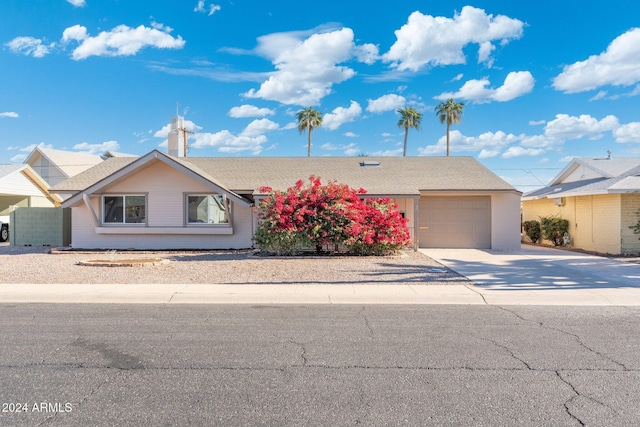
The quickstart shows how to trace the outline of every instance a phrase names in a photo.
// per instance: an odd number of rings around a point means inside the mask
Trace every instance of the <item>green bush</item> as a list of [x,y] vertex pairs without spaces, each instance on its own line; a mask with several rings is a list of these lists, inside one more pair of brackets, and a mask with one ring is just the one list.
[[540,240],[541,234],[541,227],[539,222],[535,220],[531,220],[529,221],[525,221],[523,225],[524,232],[528,236],[532,243],[536,243]]
[[[631,226],[628,227],[631,229],[632,229],[634,234],[640,234],[640,218],[637,223],[635,225]],[[640,217],[640,210],[635,213]]]
[[569,226],[569,221],[565,219],[558,217],[545,217],[540,220],[542,234],[544,239],[552,242],[556,246],[562,246],[564,242],[563,241],[564,234],[568,232]]

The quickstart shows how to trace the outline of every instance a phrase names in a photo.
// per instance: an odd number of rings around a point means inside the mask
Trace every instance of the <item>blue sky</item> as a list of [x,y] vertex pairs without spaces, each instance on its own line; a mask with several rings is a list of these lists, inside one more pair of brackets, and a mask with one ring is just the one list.
[[615,157],[640,156],[640,4],[629,2],[622,9],[602,0],[517,2],[493,1],[326,1],[303,8],[301,2],[240,0],[151,0],[3,0],[0,24],[0,163],[21,163],[36,145],[101,154],[108,150],[141,155],[157,148],[165,150],[169,122],[177,107],[194,133],[189,136],[189,156],[306,156],[307,135],[297,132],[295,112],[312,105],[324,114],[323,127],[313,131],[313,156],[402,155],[403,130],[397,127],[397,108],[411,106],[423,113],[421,130],[409,132],[408,155],[445,156],[445,126],[439,123],[433,108],[448,96],[466,103],[462,122],[451,129],[451,155],[473,156],[523,192],[546,184],[574,157],[605,157],[609,149]]

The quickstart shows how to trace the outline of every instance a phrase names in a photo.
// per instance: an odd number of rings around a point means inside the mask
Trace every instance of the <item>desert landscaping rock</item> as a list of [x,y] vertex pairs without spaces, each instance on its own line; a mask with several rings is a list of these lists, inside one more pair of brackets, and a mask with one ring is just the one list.
[[[390,285],[422,284],[445,285],[471,283],[468,279],[452,271],[420,252],[406,250],[395,256],[366,257],[344,256],[324,256],[282,257],[260,256],[254,250],[236,251],[181,251],[159,252],[115,251],[102,252],[60,251],[45,247],[23,247],[5,246],[0,248],[1,283],[68,284],[103,284],[107,283],[126,284],[235,284],[239,285],[272,284],[330,284],[334,285],[371,284]],[[159,259],[163,262],[150,268],[115,268],[97,264],[89,268],[79,264],[88,260],[104,260],[105,264],[124,263],[132,264],[151,259]]]

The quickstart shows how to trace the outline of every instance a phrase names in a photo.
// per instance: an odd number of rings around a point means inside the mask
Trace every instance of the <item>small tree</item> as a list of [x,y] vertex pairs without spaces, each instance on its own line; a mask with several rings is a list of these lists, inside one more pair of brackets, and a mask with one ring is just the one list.
[[540,240],[541,234],[541,230],[540,223],[535,220],[531,220],[523,222],[523,228],[525,233],[531,241],[531,242],[535,244]]
[[568,232],[569,224],[568,220],[557,217],[545,217],[540,219],[541,229],[544,239],[551,241],[555,246],[562,246],[564,242],[563,239],[565,233]]

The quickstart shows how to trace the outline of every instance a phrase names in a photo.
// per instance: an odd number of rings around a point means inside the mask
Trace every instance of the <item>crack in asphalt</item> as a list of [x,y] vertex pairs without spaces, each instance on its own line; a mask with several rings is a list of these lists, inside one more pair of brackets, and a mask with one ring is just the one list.
[[556,331],[568,336],[574,338],[577,343],[582,347],[587,350],[612,363],[621,367],[623,371],[627,371],[631,370],[621,362],[614,359],[610,356],[602,353],[592,348],[585,344],[580,336],[574,333],[566,331],[560,328],[552,326],[546,325],[544,322],[536,320],[526,318],[512,310],[510,310],[502,306],[493,306],[499,309],[509,313],[513,315],[522,321],[537,324],[544,329]]
[[367,307],[363,306],[362,305],[359,315],[364,321],[364,323],[368,331],[368,334],[369,338],[375,338],[374,330],[370,322],[368,317],[365,312]]
[[477,336],[477,338],[489,342],[498,347],[503,349],[504,350],[514,359],[518,361],[523,364],[526,368],[526,370],[533,371],[538,370],[532,367],[523,359],[515,355],[514,351],[505,345],[503,345],[494,340],[488,338]]
[[572,419],[576,421],[582,426],[587,424],[582,420],[575,414],[571,410],[570,405],[576,398],[581,397],[589,400],[598,404],[615,412],[615,409],[596,399],[592,397],[581,394],[578,390],[567,378],[563,377],[560,370],[556,370],[555,372],[558,379],[571,388],[571,389],[574,394],[572,397],[563,403],[566,412]]

